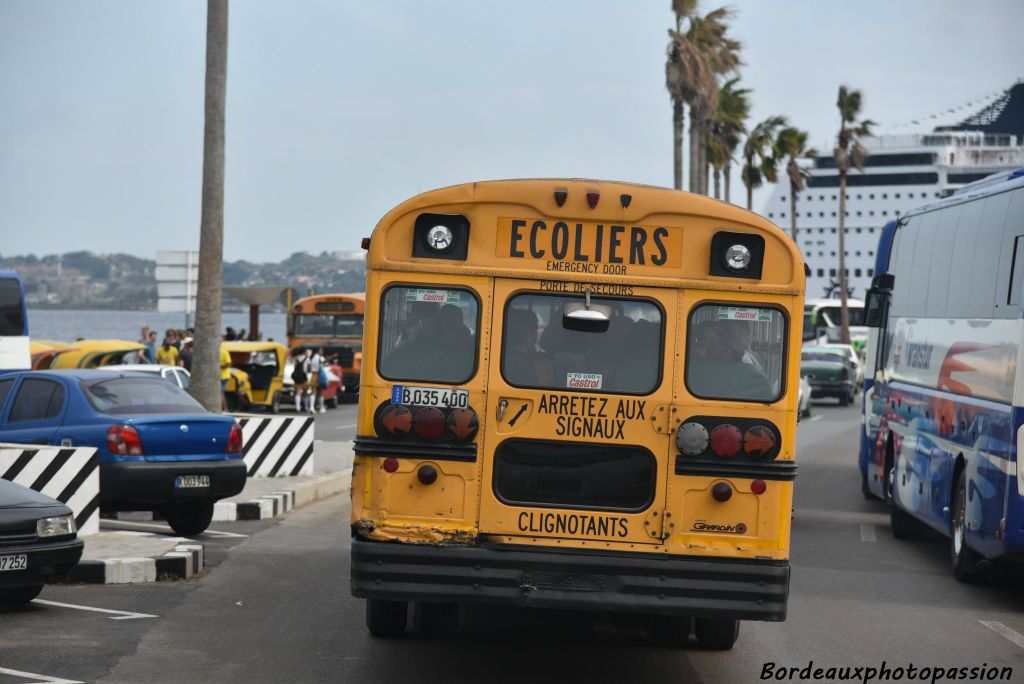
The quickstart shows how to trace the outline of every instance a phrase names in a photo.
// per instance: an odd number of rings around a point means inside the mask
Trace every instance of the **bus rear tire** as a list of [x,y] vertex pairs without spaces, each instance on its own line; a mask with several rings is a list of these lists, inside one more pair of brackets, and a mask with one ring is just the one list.
[[691,630],[691,618],[683,616],[654,614],[646,616],[645,631],[650,642],[662,647],[675,648],[683,647],[688,641]]
[[366,603],[366,624],[371,636],[383,638],[391,638],[399,636],[404,632],[407,621],[408,606],[406,602],[367,598]]
[[415,629],[421,636],[432,637],[445,637],[453,635],[458,627],[458,603],[439,603],[419,602],[415,604],[414,623]]
[[982,558],[978,553],[968,547],[966,543],[966,478],[961,471],[954,488],[954,501],[950,519],[950,557],[953,573],[957,580],[963,582],[975,582],[982,578],[983,573],[978,571],[978,565]]
[[710,650],[730,650],[736,642],[739,632],[739,620],[696,618],[695,623],[695,632],[698,643],[704,648]]

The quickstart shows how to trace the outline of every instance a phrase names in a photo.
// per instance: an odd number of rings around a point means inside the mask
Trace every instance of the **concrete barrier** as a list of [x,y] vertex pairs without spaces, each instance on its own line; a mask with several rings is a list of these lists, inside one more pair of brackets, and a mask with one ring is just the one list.
[[249,477],[275,477],[312,475],[314,471],[313,449],[314,433],[314,419],[308,416],[293,416],[261,417],[245,415],[237,415],[243,431],[243,453]]
[[24,445],[0,444],[0,478],[20,484],[58,500],[70,507],[74,513],[80,536],[99,532],[99,483],[98,456],[94,447],[37,447]]

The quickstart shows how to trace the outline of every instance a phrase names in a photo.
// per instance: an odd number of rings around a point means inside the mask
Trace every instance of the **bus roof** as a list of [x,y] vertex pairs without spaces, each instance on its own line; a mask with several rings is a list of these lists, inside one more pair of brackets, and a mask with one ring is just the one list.
[[4,270],[0,269],[0,278],[12,278],[21,283],[21,278],[18,273],[10,270]]
[[[468,275],[586,281],[610,279],[625,285],[680,286],[703,289],[741,286],[745,289],[783,294],[802,294],[805,286],[803,261],[799,251],[787,234],[763,217],[736,206],[696,194],[633,183],[577,179],[526,179],[468,183],[423,193],[400,204],[383,217],[372,234],[367,262],[368,268],[382,270],[456,272]],[[710,275],[712,237],[719,232],[760,236],[764,241],[763,267],[760,279]],[[433,222],[464,217],[466,254],[459,257],[416,254],[416,223],[419,216]]]
[[963,187],[950,196],[908,211],[903,218],[905,218],[952,206],[1024,186],[1024,167],[1010,172],[1002,172]]

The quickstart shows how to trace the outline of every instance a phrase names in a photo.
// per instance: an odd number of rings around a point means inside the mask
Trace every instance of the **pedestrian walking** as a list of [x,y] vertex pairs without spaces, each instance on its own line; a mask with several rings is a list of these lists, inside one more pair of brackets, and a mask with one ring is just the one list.
[[309,357],[309,377],[311,388],[311,400],[309,409],[310,413],[315,413],[318,409],[320,413],[325,413],[324,403],[322,393],[323,389],[327,387],[327,381],[325,363],[325,358],[321,347]]
[[307,357],[310,351],[299,349],[293,357],[293,368],[291,376],[293,383],[295,406],[296,412],[301,412],[304,407],[304,402],[309,381]]

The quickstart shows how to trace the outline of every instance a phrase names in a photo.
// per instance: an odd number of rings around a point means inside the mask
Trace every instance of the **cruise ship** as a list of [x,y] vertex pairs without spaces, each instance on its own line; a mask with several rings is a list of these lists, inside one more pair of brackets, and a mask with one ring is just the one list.
[[[1019,81],[1007,90],[988,98],[980,110],[952,124],[936,126],[929,133],[880,135],[862,141],[870,153],[863,172],[854,169],[847,175],[845,239],[848,296],[863,298],[874,274],[875,252],[883,226],[910,210],[946,196],[968,184],[996,173],[1024,166],[1024,81]],[[833,157],[824,155],[812,160],[803,160],[810,175],[804,190],[797,195],[797,242],[811,271],[807,281],[807,297],[838,297],[838,175]],[[791,227],[789,185],[783,174],[762,213],[789,233]]]

